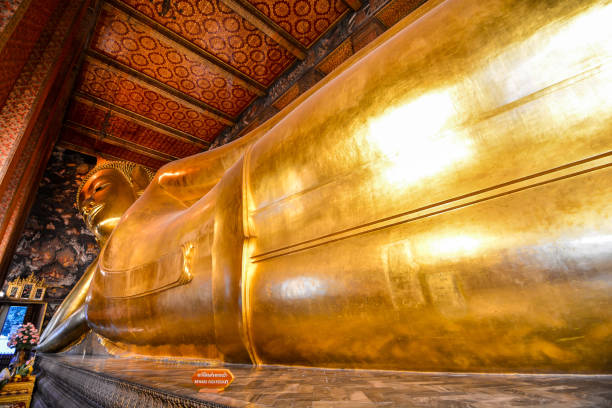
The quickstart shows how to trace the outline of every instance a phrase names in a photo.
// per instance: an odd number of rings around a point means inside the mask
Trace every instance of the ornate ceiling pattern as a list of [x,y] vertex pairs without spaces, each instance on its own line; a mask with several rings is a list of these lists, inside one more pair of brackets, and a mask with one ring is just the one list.
[[178,158],[186,157],[202,151],[202,146],[173,137],[142,125],[112,112],[110,114],[95,104],[77,100],[70,108],[66,117],[66,122],[71,128],[79,130],[85,133],[89,130],[93,133],[100,133],[99,129],[104,129],[107,136],[118,138]]
[[80,132],[65,126],[62,135],[62,139],[64,146],[89,154],[93,154],[98,155],[107,159],[116,160],[124,160],[145,165],[151,168],[157,169],[167,163],[167,161],[153,158],[127,149],[121,146],[111,144],[93,137],[87,136]]
[[224,132],[234,125],[242,113],[258,99],[264,97],[277,79],[295,63],[306,58],[310,47],[345,16],[356,0],[170,0],[170,9],[163,11],[163,0],[98,0],[98,16],[73,93],[71,105],[65,116],[61,141],[68,146],[87,153],[133,161],[156,168],[170,161],[204,151]]
[[224,126],[219,117],[213,118],[212,114],[180,102],[176,98],[172,98],[135,81],[126,74],[114,71],[111,67],[94,60],[89,60],[84,63],[81,76],[78,81],[77,89],[83,93],[94,96],[123,108],[198,137],[206,141],[211,141],[220,131]]
[[122,0],[127,4],[179,35],[220,60],[234,67],[266,87],[288,66],[295,60],[289,51],[282,49],[279,44],[236,13],[219,0],[181,1],[164,16],[159,16],[160,0],[152,3],[148,0]]
[[135,21],[128,16],[113,8],[102,10],[95,35],[92,41],[91,48],[107,55],[126,65],[201,101],[231,116],[237,116],[257,95],[242,85],[240,80],[231,76],[226,80],[227,75],[205,63],[197,55],[158,35],[151,29]]
[[348,10],[346,4],[339,0],[247,0],[254,6],[302,44],[307,47],[311,45],[341,16]]

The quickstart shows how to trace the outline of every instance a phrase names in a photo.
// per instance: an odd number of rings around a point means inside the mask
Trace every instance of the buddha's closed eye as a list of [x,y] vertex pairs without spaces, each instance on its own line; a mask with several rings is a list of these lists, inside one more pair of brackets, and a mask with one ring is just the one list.
[[110,183],[104,183],[96,186],[94,190],[94,193],[96,193],[102,190],[107,187]]

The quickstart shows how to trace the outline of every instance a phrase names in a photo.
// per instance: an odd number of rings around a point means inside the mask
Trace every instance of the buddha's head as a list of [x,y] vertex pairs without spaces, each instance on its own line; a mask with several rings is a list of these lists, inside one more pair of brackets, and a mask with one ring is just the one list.
[[129,162],[113,161],[97,165],[85,176],[77,192],[76,204],[83,217],[88,228],[93,232],[100,244],[104,244],[125,212],[142,193],[154,175],[146,168]]

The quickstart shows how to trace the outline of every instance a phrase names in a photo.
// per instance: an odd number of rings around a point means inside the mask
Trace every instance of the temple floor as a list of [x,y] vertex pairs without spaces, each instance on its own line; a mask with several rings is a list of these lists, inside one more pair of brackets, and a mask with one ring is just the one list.
[[[39,357],[42,372],[38,378],[38,390],[33,403],[33,407],[82,406],[85,400],[93,406],[130,406],[288,407],[294,408],[355,407],[507,407],[522,406],[581,407],[612,406],[612,375],[518,375],[419,373],[410,372],[266,367],[256,368],[246,365],[225,365],[235,376],[234,382],[222,393],[199,393],[190,379],[196,369],[204,366],[189,363],[163,362],[135,359],[100,357],[56,356],[43,355]],[[60,394],[74,396],[71,401],[56,400]]]

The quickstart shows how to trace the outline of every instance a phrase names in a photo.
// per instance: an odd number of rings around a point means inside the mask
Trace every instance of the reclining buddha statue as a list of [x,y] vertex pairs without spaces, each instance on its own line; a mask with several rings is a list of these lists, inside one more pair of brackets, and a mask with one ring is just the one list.
[[544,372],[610,372],[612,367],[612,97],[612,5],[609,1],[431,0],[362,50],[265,124],[233,143],[162,166],[146,189],[148,174],[136,165],[105,164],[88,175],[77,200],[86,221],[103,245],[99,257],[61,307],[45,333],[39,350],[50,352],[66,349],[90,329],[117,353],[157,357],[198,358],[240,363],[437,371]]

